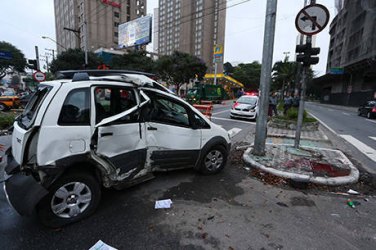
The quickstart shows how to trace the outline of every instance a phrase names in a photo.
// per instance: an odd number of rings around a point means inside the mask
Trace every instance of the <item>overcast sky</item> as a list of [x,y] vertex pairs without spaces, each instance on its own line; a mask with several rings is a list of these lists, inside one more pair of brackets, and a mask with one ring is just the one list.
[[[56,45],[53,41],[40,38],[44,35],[55,40],[55,28],[53,0],[44,0],[32,1],[18,0],[6,1],[4,0],[0,2],[0,8],[3,12],[0,16],[0,40],[10,42],[21,50],[27,58],[35,58],[35,46],[39,46],[39,54],[45,55],[45,49],[56,49]],[[262,61],[263,38],[266,4],[266,0],[228,0],[227,18],[226,23],[225,60],[234,63],[258,61]],[[295,28],[295,17],[304,4],[304,0],[278,0],[278,4],[276,30],[274,52],[274,61],[282,60],[284,57],[284,52],[290,52],[290,60],[294,60],[294,53],[298,33]],[[316,42],[316,46],[321,47],[320,62],[313,69],[320,75],[325,74],[326,65],[329,42],[329,24],[322,32],[317,35]],[[330,12],[330,21],[334,18],[334,0],[319,0],[316,2],[326,6]],[[152,14],[154,8],[158,7],[158,0],[148,0],[147,5],[148,13]],[[231,7],[231,6],[240,2],[244,3]]]

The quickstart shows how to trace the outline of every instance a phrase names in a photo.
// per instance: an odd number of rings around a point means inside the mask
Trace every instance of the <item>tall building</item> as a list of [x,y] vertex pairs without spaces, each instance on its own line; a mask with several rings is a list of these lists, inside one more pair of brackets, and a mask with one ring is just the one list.
[[376,98],[376,1],[366,0],[344,0],[338,13],[330,25],[330,40],[327,67],[327,74],[315,80],[318,86],[322,87],[324,101],[335,104],[353,105],[354,106],[364,103],[366,99]]
[[[213,57],[213,49],[214,45],[224,45],[225,37],[226,7],[226,0],[194,0],[190,1],[176,0],[159,0],[159,18],[158,41],[158,53],[164,55],[168,55],[175,51],[185,52],[196,56],[200,58],[206,63],[209,72],[214,72]],[[222,61],[218,63],[218,73],[223,72],[223,56]]]
[[[142,16],[146,15],[146,0],[54,0],[55,18],[57,49],[59,54],[65,48],[79,48],[84,49],[85,45],[85,32],[87,35],[88,50],[94,51],[99,48],[116,48],[118,44],[118,28],[119,24],[135,19]],[[87,24],[87,31],[85,31],[85,21]]]

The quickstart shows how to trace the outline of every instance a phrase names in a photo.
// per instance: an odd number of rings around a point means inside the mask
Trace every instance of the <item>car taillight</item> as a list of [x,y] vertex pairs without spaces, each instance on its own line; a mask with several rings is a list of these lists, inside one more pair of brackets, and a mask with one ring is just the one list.
[[372,112],[376,112],[376,107],[373,107],[372,110]]
[[236,104],[235,102],[232,108],[233,109],[234,109],[240,104],[236,102]]

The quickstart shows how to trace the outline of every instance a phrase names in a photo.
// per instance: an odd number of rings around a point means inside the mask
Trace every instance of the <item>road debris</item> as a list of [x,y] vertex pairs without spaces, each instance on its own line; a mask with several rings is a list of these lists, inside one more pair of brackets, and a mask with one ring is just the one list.
[[360,193],[352,189],[349,189],[347,192],[348,194],[359,195]]
[[214,215],[209,217],[208,216],[207,220],[211,220],[214,219],[215,216]]
[[347,201],[347,205],[352,208],[355,208],[355,205],[351,199],[348,199]]
[[96,244],[92,246],[89,250],[117,250],[117,249],[110,246],[103,242],[104,241],[99,240]]
[[283,207],[288,207],[288,205],[282,202],[277,202],[276,204]]
[[155,202],[155,209],[162,209],[171,208],[172,201],[170,200],[172,199],[166,199],[164,200],[159,200]]

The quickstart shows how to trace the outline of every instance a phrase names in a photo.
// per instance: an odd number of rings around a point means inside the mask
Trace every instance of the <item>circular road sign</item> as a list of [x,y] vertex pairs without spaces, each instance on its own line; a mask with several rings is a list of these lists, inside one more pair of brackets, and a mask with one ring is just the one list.
[[42,72],[38,71],[34,73],[33,72],[33,77],[36,81],[40,82],[45,81],[46,77],[46,74]]
[[296,17],[295,22],[296,27],[299,32],[305,35],[314,35],[322,31],[327,25],[329,21],[329,13],[328,9],[324,6],[320,4],[313,4],[305,7],[300,11]]

